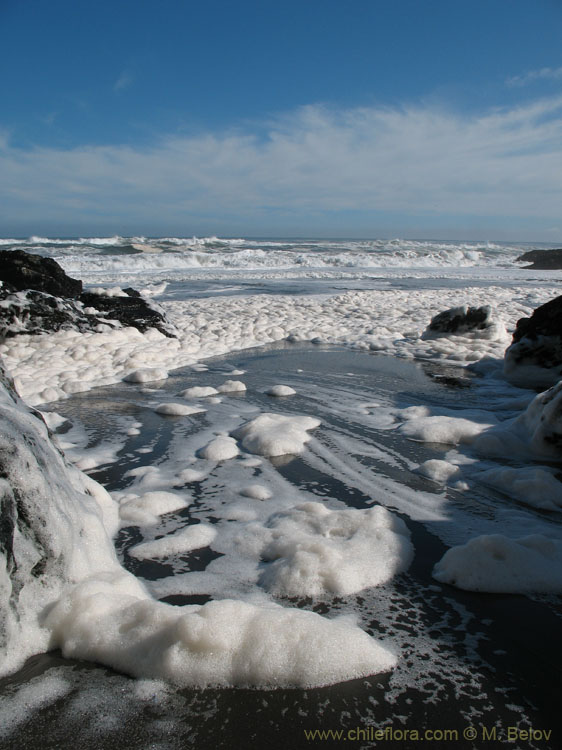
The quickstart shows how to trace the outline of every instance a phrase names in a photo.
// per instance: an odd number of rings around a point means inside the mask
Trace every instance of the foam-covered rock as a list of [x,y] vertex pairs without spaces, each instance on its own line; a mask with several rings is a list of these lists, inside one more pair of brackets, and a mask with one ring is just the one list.
[[153,302],[149,302],[133,289],[128,288],[123,290],[121,294],[97,294],[90,292],[83,292],[79,298],[80,303],[87,309],[94,309],[98,318],[116,321],[123,327],[133,327],[143,332],[151,328],[155,328],[167,337],[172,337],[176,336],[176,331],[166,319],[163,313]]
[[175,337],[175,331],[158,308],[133,289],[114,291],[101,289],[84,292],[81,281],[69,277],[55,260],[19,250],[0,252],[0,338],[6,338],[25,333],[30,334],[49,333],[61,330],[98,331],[119,326],[136,328],[142,332],[154,327],[167,337]]
[[464,335],[468,333],[479,335],[488,335],[496,331],[497,323],[492,316],[492,310],[491,306],[473,307],[465,305],[443,311],[432,318],[430,323],[423,335],[424,339],[450,335]]
[[562,455],[562,380],[554,386],[535,397],[524,412],[516,419],[515,426],[523,428],[528,435],[529,442],[533,452],[539,455],[559,457]]
[[519,385],[533,387],[545,387],[562,379],[562,295],[535,309],[531,317],[518,320],[511,344],[505,352],[504,371],[509,380]]
[[49,643],[49,632],[41,626],[39,618],[42,610],[60,597],[66,585],[102,570],[114,573],[120,571],[110,537],[117,529],[117,507],[103,488],[67,462],[51,441],[46,424],[19,400],[2,372],[0,387],[0,537],[0,672],[4,673],[20,666],[28,656],[46,650]]
[[61,330],[75,330],[83,332],[92,331],[101,331],[111,328],[114,324],[95,316],[95,310],[87,311],[76,301],[72,299],[58,297],[40,291],[32,290],[15,291],[11,286],[4,283],[0,288],[0,340],[23,334],[28,334],[32,335],[55,332]]
[[537,395],[519,416],[491,426],[474,437],[473,447],[479,454],[489,456],[515,456],[526,459],[560,459],[562,455],[562,381],[546,391]]

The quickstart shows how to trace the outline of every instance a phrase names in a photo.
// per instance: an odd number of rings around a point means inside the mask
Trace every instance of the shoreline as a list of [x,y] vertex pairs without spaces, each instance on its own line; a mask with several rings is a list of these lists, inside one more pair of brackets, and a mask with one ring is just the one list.
[[287,339],[340,345],[414,358],[426,358],[467,364],[488,356],[500,358],[510,341],[509,332],[500,328],[496,338],[456,336],[443,339],[439,342],[423,341],[421,335],[435,314],[468,302],[474,306],[487,304],[492,296],[498,322],[513,330],[516,320],[529,314],[535,308],[561,291],[556,286],[537,289],[493,287],[444,290],[382,290],[345,293],[318,300],[310,297],[278,296],[227,297],[168,302],[163,305],[167,315],[180,334],[177,339],[169,339],[153,329],[142,334],[135,329],[123,328],[97,333],[60,332],[36,336],[21,335],[7,340],[0,346],[0,353],[23,398],[32,406],[65,398],[70,394],[117,382],[135,370],[155,368],[165,371],[194,364],[207,358]]
[[[560,580],[545,573],[541,555],[561,555],[562,492],[549,439],[558,426],[550,413],[559,399],[556,388],[542,396],[506,383],[502,359],[517,321],[559,293],[556,275],[538,287],[530,277],[515,287],[505,276],[489,287],[477,273],[466,286],[462,269],[413,277],[395,275],[392,288],[318,290],[302,278],[287,293],[231,294],[228,286],[207,297],[183,295],[177,283],[146,286],[174,328],[176,336],[124,327],[87,332],[69,331],[8,339],[0,348],[26,401],[40,409],[68,458],[93,479],[80,474],[85,496],[113,539],[95,580],[82,580],[84,570],[49,608],[48,627],[66,654],[112,666],[100,667],[63,660],[59,651],[29,660],[19,674],[1,681],[13,715],[5,720],[17,739],[47,734],[54,747],[65,746],[78,732],[85,747],[118,741],[127,748],[126,732],[142,726],[151,737],[164,724],[177,735],[162,746],[177,747],[197,733],[203,746],[222,746],[212,723],[245,740],[240,694],[249,695],[259,734],[304,747],[302,732],[344,725],[345,730],[386,725],[442,729],[476,725],[484,732],[520,725],[559,727],[551,696],[560,696],[551,658],[557,651],[556,626],[561,610]],[[87,710],[89,728],[75,725],[84,701],[104,706],[101,724]],[[65,543],[70,551],[83,551],[87,512]],[[523,607],[529,630],[541,631],[540,645],[511,628]],[[165,623],[172,623],[173,643],[181,662],[169,658]],[[199,646],[196,623],[208,617],[207,646]],[[450,555],[460,556],[473,579],[456,573]],[[58,714],[66,717],[73,731],[56,728]],[[142,634],[147,627],[152,647],[146,653]],[[111,667],[139,676],[136,680],[119,676]],[[119,297],[118,286],[96,293]],[[301,653],[307,638],[319,646]],[[88,586],[106,602],[101,610]],[[243,635],[249,616],[253,637]],[[540,670],[544,680],[529,693]],[[208,688],[172,687],[174,682]],[[28,724],[26,707],[36,707]]]
[[[283,747],[290,738],[297,748],[309,746],[303,730],[382,727],[462,730],[466,726],[500,727],[519,726],[522,719],[535,727],[550,727],[557,737],[561,729],[556,706],[560,696],[555,673],[547,677],[556,661],[558,618],[549,604],[518,595],[474,594],[434,582],[430,570],[447,546],[431,530],[437,522],[423,516],[417,521],[400,512],[411,532],[417,556],[409,570],[389,583],[347,597],[285,603],[337,614],[355,612],[369,632],[382,633],[402,646],[398,670],[323,688],[279,690],[209,689],[201,692],[130,680],[98,666],[63,661],[57,653],[32,659],[22,672],[24,689],[33,663],[48,670],[42,678],[54,698],[46,698],[30,724],[21,723],[16,737],[23,742],[41,735],[45,747],[70,747],[79,735],[83,747],[137,747],[140,729],[155,740],[163,725],[168,727],[163,747],[178,748],[195,737],[201,747],[227,747],[234,736],[247,745],[250,731],[255,741],[267,741],[273,747]],[[171,461],[190,459],[183,432],[198,434],[194,417],[192,427],[181,427],[181,419],[155,416],[151,405],[194,383],[217,384],[235,369],[246,369],[247,394],[206,407],[216,411],[213,424],[229,423],[230,413],[248,414],[250,408],[272,403],[265,390],[269,382],[283,377],[279,367],[291,373],[299,402],[275,400],[273,409],[311,413],[314,397],[325,425],[317,440],[334,452],[338,435],[346,429],[340,408],[355,416],[353,403],[363,403],[370,387],[382,407],[390,396],[396,373],[383,355],[304,345],[276,346],[212,359],[204,371],[187,368],[156,387],[118,385],[122,407],[105,411],[118,421],[124,417],[157,426],[158,432],[143,429],[118,451],[123,459],[90,471],[110,489],[131,483],[122,476],[134,457],[163,468]],[[314,444],[311,452],[288,463],[273,463],[260,480],[276,488],[295,483],[299,493],[354,507],[366,507],[365,485],[348,475],[337,482],[334,467],[329,474],[311,457],[327,458]],[[399,408],[418,403],[460,405],[479,394],[480,382],[474,379],[468,390],[445,384],[426,374],[420,362],[400,361],[401,381],[411,390],[398,389]],[[217,512],[210,499],[225,491],[230,505],[243,481],[226,463],[188,486],[198,500],[189,512],[194,521]],[[393,465],[399,445],[391,432],[370,427],[361,439],[382,449],[381,439],[388,434],[387,454],[365,458],[365,468],[379,476],[382,465],[398,478],[405,469]],[[87,421],[116,388],[112,386],[61,401],[58,409]],[[438,489],[430,481],[411,475],[413,498]],[[416,463],[436,453],[436,446],[412,445]],[[329,382],[337,399],[326,403],[323,393]],[[62,714],[69,723],[69,733],[55,729]],[[528,644],[526,633],[541,627],[541,637]],[[75,722],[78,704],[87,719],[80,728]],[[517,711],[505,707],[502,689],[507,691]],[[452,490],[450,502],[463,504],[461,495]],[[2,681],[5,689],[14,686],[17,676]],[[523,615],[529,627],[512,627]],[[115,436],[115,427],[109,421],[103,430]],[[357,413],[366,430],[370,416]],[[130,545],[133,540],[122,538],[118,547]],[[143,446],[152,447],[150,454],[137,452]],[[237,471],[251,474],[242,461]],[[406,726],[397,718],[408,713]],[[531,696],[527,692],[530,683],[536,686]],[[252,715],[252,730],[244,717]],[[181,565],[189,567],[189,554]]]

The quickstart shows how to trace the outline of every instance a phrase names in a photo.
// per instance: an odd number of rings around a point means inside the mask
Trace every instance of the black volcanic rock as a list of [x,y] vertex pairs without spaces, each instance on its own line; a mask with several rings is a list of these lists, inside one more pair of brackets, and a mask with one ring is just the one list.
[[524,267],[539,270],[557,270],[562,269],[562,249],[553,249],[549,250],[534,250],[526,253],[517,258],[517,261],[530,263],[531,265]]
[[562,296],[559,296],[535,309],[530,318],[521,318],[517,323],[513,336],[513,343],[520,341],[524,337],[536,341],[541,336],[562,336]]
[[107,327],[132,326],[143,332],[154,327],[168,337],[175,337],[175,332],[162,313],[148,302],[135,289],[127,288],[123,296],[106,296],[83,291],[82,282],[69,277],[55,260],[17,250],[13,251],[0,251],[0,340],[20,334],[36,334],[53,332],[63,329],[72,329],[82,331],[100,331]]
[[63,329],[75,329],[81,331],[93,331],[102,322],[93,316],[84,314],[74,300],[61,298],[35,290],[12,291],[10,287],[4,285],[0,289],[0,340],[20,334],[37,334],[57,331]]
[[484,330],[492,325],[491,317],[491,310],[490,306],[476,307],[463,306],[446,310],[433,317],[429,325],[423,335],[423,338],[432,338],[452,334],[457,334],[480,330]]
[[6,282],[14,289],[20,291],[28,289],[34,289],[57,297],[75,298],[79,296],[82,291],[82,282],[69,277],[55,260],[26,252],[22,250],[2,250],[0,254],[0,281]]
[[128,296],[105,296],[84,291],[80,296],[80,302],[87,308],[94,308],[108,319],[115,320],[124,326],[132,326],[143,332],[150,328],[155,328],[169,337],[174,337],[171,327],[167,324],[163,314],[152,307],[136,290],[129,288],[124,290]]
[[522,318],[517,323],[511,344],[505,352],[504,373],[514,382],[537,387],[543,387],[562,379],[562,295],[535,309],[530,318]]

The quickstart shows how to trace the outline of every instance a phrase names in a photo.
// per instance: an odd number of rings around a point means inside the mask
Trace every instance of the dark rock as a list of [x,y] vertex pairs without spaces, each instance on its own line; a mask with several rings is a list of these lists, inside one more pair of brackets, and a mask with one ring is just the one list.
[[131,288],[124,290],[128,296],[105,296],[82,291],[82,282],[69,278],[55,260],[17,250],[0,252],[0,340],[20,334],[36,334],[53,332],[63,329],[72,329],[82,331],[99,331],[105,327],[132,326],[143,332],[153,327],[168,337],[175,337],[174,329],[166,320],[162,312],[142,297],[139,292]]
[[80,302],[87,308],[94,308],[108,320],[118,321],[122,326],[132,326],[143,332],[151,328],[155,328],[168,337],[175,337],[172,327],[166,321],[164,315],[149,304],[135,289],[124,290],[129,296],[118,296],[112,297],[85,292],[80,295]]
[[9,251],[4,249],[0,254],[0,281],[6,282],[14,289],[19,291],[28,289],[32,289],[56,296],[70,298],[77,298],[82,291],[82,282],[69,277],[55,260],[28,253],[22,250]]
[[539,270],[555,270],[562,269],[562,249],[553,249],[549,250],[534,250],[526,253],[517,258],[517,261],[530,263],[531,265],[524,267]]
[[422,338],[430,338],[450,334],[459,334],[477,330],[483,330],[489,328],[494,322],[490,319],[491,313],[491,308],[487,306],[477,308],[473,307],[463,306],[444,311],[435,316],[424,333]]
[[524,337],[528,338],[532,340],[536,340],[541,336],[562,336],[562,296],[559,296],[535,309],[530,318],[523,318],[518,321],[513,336],[513,343],[518,342]]
[[93,331],[102,322],[93,316],[84,314],[74,300],[64,299],[33,290],[10,292],[10,289],[5,286],[0,289],[0,300],[4,303],[0,307],[0,340],[20,334],[38,334],[48,332],[53,332],[63,329],[75,329],[81,331]]
[[20,400],[0,363],[0,578],[0,664],[2,669],[19,667],[25,658],[46,648],[48,644],[39,627],[40,614],[57,599],[68,584],[76,579],[76,572],[88,558],[87,550],[103,546],[102,525],[102,511],[92,497],[103,489],[67,462],[55,444],[42,418]]
[[471,383],[470,379],[466,378],[453,377],[449,376],[445,376],[433,375],[432,379],[439,383],[439,384],[449,388],[456,389],[462,389],[471,387]]
[[544,387],[558,381],[562,376],[562,295],[535,309],[531,318],[522,318],[517,323],[511,344],[505,352],[504,371],[511,381],[534,387]]

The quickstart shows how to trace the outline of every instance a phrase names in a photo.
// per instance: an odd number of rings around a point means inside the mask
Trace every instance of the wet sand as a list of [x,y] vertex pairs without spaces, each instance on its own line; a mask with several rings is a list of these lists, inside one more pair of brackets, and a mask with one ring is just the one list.
[[[407,523],[416,553],[409,570],[386,584],[346,597],[282,601],[287,606],[299,606],[330,616],[353,613],[365,630],[398,648],[399,662],[395,672],[312,690],[177,689],[128,678],[103,667],[63,659],[57,652],[32,658],[18,673],[0,681],[1,746],[25,748],[149,748],[306,747],[352,741],[354,747],[415,748],[426,731],[433,732],[431,747],[442,748],[499,746],[511,738],[511,747],[558,748],[562,742],[562,721],[559,708],[562,698],[560,627],[562,614],[560,598],[472,593],[437,583],[430,575],[433,567],[447,549],[436,524],[413,519],[388,498],[388,505]],[[80,420],[90,433],[90,444],[113,437],[124,418],[142,421],[141,435],[130,437],[112,462],[89,473],[112,492],[123,488],[127,469],[166,461],[171,439],[177,439],[178,420],[159,417],[147,404],[194,384],[217,385],[235,368],[243,369],[247,394],[228,398],[228,409],[283,410],[320,417],[323,423],[314,438],[337,453],[339,437],[381,447],[390,453],[379,458],[371,451],[359,457],[368,471],[416,491],[437,492],[435,484],[411,471],[408,466],[443,454],[437,445],[412,443],[392,431],[365,428],[345,405],[362,398],[408,405],[436,404],[453,408],[486,407],[487,397],[467,372],[358,352],[283,344],[207,361],[208,371],[178,370],[167,381],[145,388],[122,385],[95,390],[52,405],[59,414]],[[306,452],[300,457],[272,459],[277,471],[297,488],[322,498],[332,498],[355,508],[371,507],[373,499],[362,482],[353,483],[333,467],[330,471]],[[176,563],[136,560],[126,551],[142,538],[136,526],[122,529],[115,543],[126,567],[149,581],[156,582],[180,570],[202,570],[216,554],[206,549],[189,553]],[[469,496],[447,489],[447,503],[480,521],[498,505],[505,509],[509,502],[498,493],[481,488]],[[195,501],[178,516],[214,522],[207,499],[228,479],[226,471],[212,480],[188,483]],[[269,385],[281,382],[294,386],[298,394],[289,401],[272,399],[263,393]],[[207,419],[217,419],[224,402],[212,413],[194,417],[180,429],[193,436]],[[162,598],[172,604],[202,603],[202,598],[178,594]],[[40,686],[50,687],[51,698],[39,699]],[[454,513],[441,523],[455,524]],[[520,733],[534,729],[533,739]],[[337,733],[321,737],[315,730]],[[381,740],[375,731],[387,730]]]

